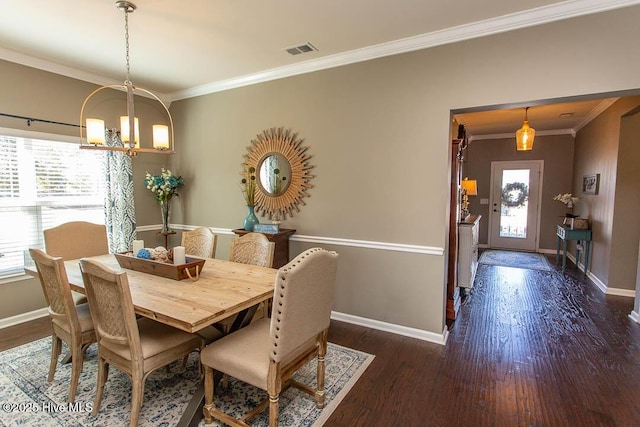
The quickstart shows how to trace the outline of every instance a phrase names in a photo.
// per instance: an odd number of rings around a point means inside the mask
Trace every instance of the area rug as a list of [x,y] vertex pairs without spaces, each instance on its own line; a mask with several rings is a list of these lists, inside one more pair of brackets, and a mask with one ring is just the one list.
[[[112,366],[105,388],[100,411],[96,417],[91,415],[97,375],[97,348],[95,344],[88,349],[78,387],[75,404],[66,404],[71,368],[71,364],[58,364],[54,380],[50,383],[46,382],[49,367],[51,339],[46,338],[0,353],[0,426],[47,426],[100,427],[128,425],[130,410],[130,379]],[[326,420],[373,360],[373,355],[329,343],[326,359],[326,404],[324,410],[317,409],[313,400],[304,393],[294,388],[289,389],[280,396],[280,426],[321,426]],[[175,362],[168,373],[164,368],[154,372],[147,378],[139,426],[172,426],[176,425],[200,381],[197,366],[197,353],[192,353],[185,368]],[[265,392],[230,378],[229,387],[216,396],[216,405],[225,411],[238,416],[246,412],[266,396]],[[296,374],[295,379],[311,385],[315,384],[315,359]],[[252,421],[252,426],[268,426],[268,414],[264,412]]]
[[539,270],[546,271],[551,271],[552,269],[546,257],[543,254],[512,251],[492,250],[484,250],[481,255],[479,261],[480,264],[502,266],[518,268]]

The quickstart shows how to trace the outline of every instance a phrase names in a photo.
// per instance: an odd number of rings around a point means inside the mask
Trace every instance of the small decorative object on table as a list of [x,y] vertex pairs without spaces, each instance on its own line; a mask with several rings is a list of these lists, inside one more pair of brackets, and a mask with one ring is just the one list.
[[[116,253],[115,255],[120,266],[124,268],[147,273],[175,280],[182,280],[188,278],[194,281],[198,280],[199,276],[202,271],[205,259],[184,256],[184,247],[178,247],[168,250],[164,247],[159,246],[155,248],[143,248],[138,250],[137,253]],[[177,256],[174,264],[174,251]]]
[[242,186],[241,190],[248,209],[247,215],[244,220],[243,227],[246,231],[253,231],[255,225],[260,223],[254,211],[255,203],[256,179],[254,167],[250,167],[244,171],[244,175],[241,181]]
[[579,200],[579,197],[575,197],[570,193],[563,194],[559,194],[553,198],[554,200],[559,201],[567,206],[568,210],[564,217],[571,218],[575,218],[578,216],[573,214],[573,209],[575,205]]
[[279,231],[279,224],[255,224],[253,230],[255,232],[267,234],[277,234]]
[[176,176],[169,170],[162,168],[162,171],[160,175],[153,175],[148,172],[146,173],[145,182],[146,188],[150,190],[154,193],[156,201],[160,204],[162,220],[162,233],[169,233],[170,202],[173,196],[179,196],[176,190],[184,185],[184,179],[180,176]]

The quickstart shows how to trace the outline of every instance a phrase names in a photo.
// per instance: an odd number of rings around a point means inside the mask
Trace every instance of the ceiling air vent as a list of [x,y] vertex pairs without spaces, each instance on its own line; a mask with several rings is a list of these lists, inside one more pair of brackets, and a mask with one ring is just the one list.
[[310,52],[314,51],[318,51],[319,50],[312,45],[312,44],[307,42],[307,43],[297,46],[287,48],[283,49],[290,54],[292,55],[296,55]]

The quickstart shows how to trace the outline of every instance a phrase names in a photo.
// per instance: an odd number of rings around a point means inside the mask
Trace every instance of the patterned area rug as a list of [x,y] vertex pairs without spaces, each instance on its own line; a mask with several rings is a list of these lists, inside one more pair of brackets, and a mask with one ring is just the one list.
[[503,266],[517,268],[551,271],[552,269],[546,257],[543,254],[512,251],[490,250],[484,250],[481,255],[479,261],[480,264]]
[[[95,344],[88,349],[78,387],[75,404],[66,404],[71,369],[71,365],[59,363],[52,383],[46,383],[49,365],[51,342],[49,337],[0,353],[0,426],[72,426],[76,427],[128,425],[130,410],[130,379],[114,367],[110,369],[99,414],[95,417],[91,415],[97,375],[97,348]],[[297,389],[291,388],[280,396],[280,426],[321,426],[334,410],[372,361],[375,356],[329,343],[326,361],[326,404],[323,410],[317,409],[313,400]],[[172,365],[169,373],[163,368],[152,373],[147,379],[139,426],[174,426],[179,420],[199,382],[197,363],[197,354],[193,352],[184,370],[178,361]],[[267,395],[264,391],[229,378],[229,387],[216,396],[216,404],[225,411],[239,416],[254,406]],[[315,359],[299,371],[294,378],[311,385],[315,384]],[[252,421],[252,426],[268,426],[268,414],[264,412]],[[206,425],[201,421],[200,426]]]

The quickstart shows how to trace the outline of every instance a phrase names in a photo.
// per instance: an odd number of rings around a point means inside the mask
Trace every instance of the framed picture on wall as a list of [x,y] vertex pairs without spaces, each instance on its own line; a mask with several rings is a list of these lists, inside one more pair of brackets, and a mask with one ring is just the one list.
[[583,176],[583,181],[582,190],[583,194],[593,195],[597,195],[599,191],[599,186],[600,174],[588,174]]

